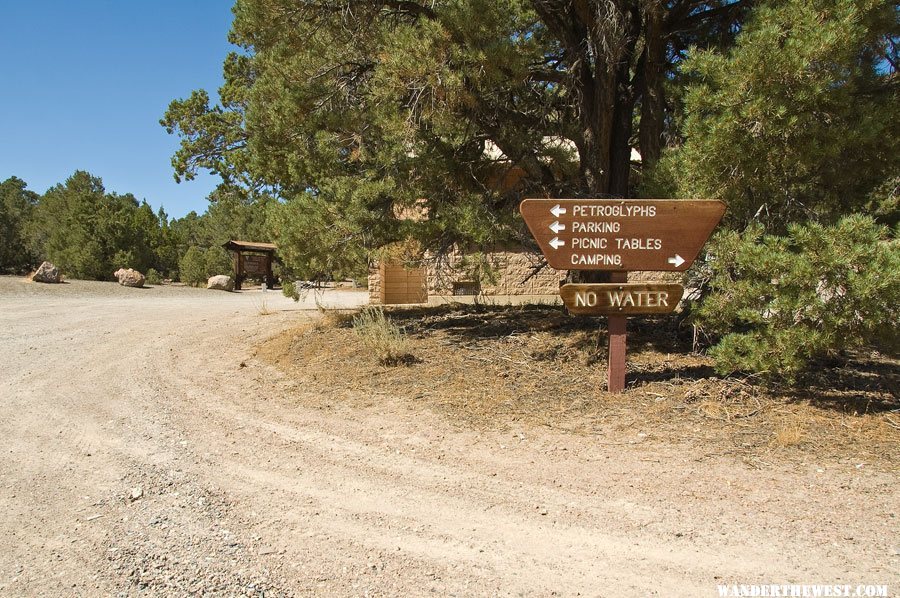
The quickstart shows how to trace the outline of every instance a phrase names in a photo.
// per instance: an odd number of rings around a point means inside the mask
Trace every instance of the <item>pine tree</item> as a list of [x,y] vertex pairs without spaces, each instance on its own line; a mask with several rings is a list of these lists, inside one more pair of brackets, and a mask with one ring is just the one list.
[[[695,79],[685,97],[684,145],[670,152],[662,164],[663,178],[668,174],[677,194],[686,197],[717,197],[728,202],[728,223],[738,228],[755,219],[764,222],[771,232],[785,231],[788,222],[809,220],[832,222],[851,212],[877,210],[872,194],[882,200],[891,194],[879,189],[900,172],[900,80],[897,76],[897,37],[900,31],[895,7],[880,0],[791,0],[766,5],[756,10],[732,51],[694,51],[684,67]],[[882,209],[881,216],[888,221],[892,217]]]

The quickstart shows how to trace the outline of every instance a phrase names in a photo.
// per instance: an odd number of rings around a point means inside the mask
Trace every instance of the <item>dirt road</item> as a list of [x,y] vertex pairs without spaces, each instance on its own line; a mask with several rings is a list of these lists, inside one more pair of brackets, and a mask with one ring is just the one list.
[[[0,286],[0,595],[457,595],[717,596],[716,584],[757,583],[888,584],[893,595],[900,590],[900,498],[896,474],[853,462],[777,465],[760,469],[688,448],[647,445],[637,431],[612,438],[578,436],[541,430],[475,431],[387,396],[373,396],[364,410],[324,400],[309,408],[301,387],[251,356],[253,345],[303,318],[319,317],[313,305],[295,305],[269,292],[265,305],[278,313],[261,316],[263,293],[230,294],[181,288],[124,289],[106,282],[43,286],[3,277]],[[327,300],[354,303],[360,294],[336,293]]]

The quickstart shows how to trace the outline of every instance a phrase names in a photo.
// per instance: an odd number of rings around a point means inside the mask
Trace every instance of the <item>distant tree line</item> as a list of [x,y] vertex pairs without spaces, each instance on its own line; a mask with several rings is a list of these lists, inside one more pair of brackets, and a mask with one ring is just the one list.
[[244,201],[233,195],[214,193],[207,211],[201,215],[192,212],[181,218],[170,218],[162,208],[155,212],[146,201],[139,202],[132,194],[107,193],[100,178],[78,170],[64,182],[56,185],[41,195],[27,188],[26,182],[14,176],[0,183],[0,273],[21,274],[32,270],[44,260],[52,261],[68,278],[112,280],[114,271],[120,268],[134,268],[147,275],[151,282],[166,278],[196,284],[204,283],[209,275],[231,272],[231,260],[221,245],[226,241],[235,238],[269,241],[271,237],[265,222],[268,205],[263,201]]

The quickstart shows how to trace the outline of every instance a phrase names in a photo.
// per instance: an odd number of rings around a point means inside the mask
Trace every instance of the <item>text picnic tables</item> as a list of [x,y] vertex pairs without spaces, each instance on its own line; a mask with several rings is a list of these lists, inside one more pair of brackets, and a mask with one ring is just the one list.
[[725,204],[717,200],[526,199],[520,203],[520,212],[550,266],[562,270],[599,270],[611,272],[611,282],[602,284],[565,284],[560,289],[561,296],[570,313],[578,315],[608,315],[609,347],[608,390],[615,393],[625,389],[625,324],[627,315],[673,312],[684,294],[682,285],[655,283],[627,283],[627,271],[685,271],[692,265],[702,247],[725,213]]

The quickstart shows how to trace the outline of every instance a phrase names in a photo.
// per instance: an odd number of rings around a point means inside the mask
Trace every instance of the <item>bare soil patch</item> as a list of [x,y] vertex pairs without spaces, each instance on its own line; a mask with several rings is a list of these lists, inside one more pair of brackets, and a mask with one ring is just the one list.
[[626,393],[605,393],[606,332],[600,319],[570,317],[553,306],[491,307],[447,306],[389,311],[390,318],[404,328],[412,358],[394,366],[381,365],[351,328],[351,312],[328,312],[322,320],[287,330],[257,348],[258,356],[282,369],[306,389],[305,400],[360,402],[363,407],[375,406],[379,396],[394,396],[412,409],[428,409],[442,414],[457,425],[477,428],[546,427],[582,435],[599,435],[605,443],[654,443],[683,446],[701,458],[728,454],[754,466],[810,457],[894,469],[900,455],[900,362],[873,352],[853,354],[841,363],[821,364],[800,388],[769,388],[750,377],[716,375],[711,358],[691,352],[691,329],[672,318],[629,319],[629,361]]

